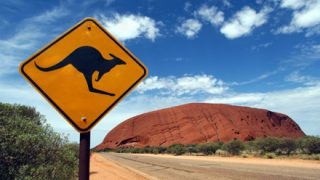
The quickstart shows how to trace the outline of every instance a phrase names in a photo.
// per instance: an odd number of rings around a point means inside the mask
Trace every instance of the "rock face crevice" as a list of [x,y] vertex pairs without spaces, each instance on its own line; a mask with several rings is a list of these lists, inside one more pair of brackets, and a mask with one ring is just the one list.
[[258,137],[264,137],[268,136],[297,138],[305,135],[298,125],[292,119],[286,115],[262,109],[253,108],[220,104],[191,103],[184,105],[158,110],[133,117],[123,122],[109,132],[106,136],[101,144],[96,147],[97,150],[108,148],[127,147],[162,146],[169,146],[176,143],[187,144],[192,144],[221,141],[226,142],[235,139],[247,141],[253,140]]

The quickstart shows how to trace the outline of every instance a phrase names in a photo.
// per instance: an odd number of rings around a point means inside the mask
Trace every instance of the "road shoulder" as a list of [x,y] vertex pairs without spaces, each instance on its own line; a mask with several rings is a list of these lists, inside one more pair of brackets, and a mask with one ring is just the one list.
[[97,153],[93,153],[90,158],[90,179],[94,180],[107,179],[128,180],[143,180],[150,179],[148,176],[143,174],[143,173],[131,168],[126,167],[118,164],[102,156]]

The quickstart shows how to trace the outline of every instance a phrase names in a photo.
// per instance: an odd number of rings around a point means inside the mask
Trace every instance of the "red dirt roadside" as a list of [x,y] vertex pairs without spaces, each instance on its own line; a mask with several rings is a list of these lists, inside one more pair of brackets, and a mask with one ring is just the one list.
[[126,168],[106,159],[100,155],[96,153],[93,153],[90,158],[90,180],[114,179],[121,180],[145,180],[150,178],[147,178],[147,175],[144,175],[132,169]]

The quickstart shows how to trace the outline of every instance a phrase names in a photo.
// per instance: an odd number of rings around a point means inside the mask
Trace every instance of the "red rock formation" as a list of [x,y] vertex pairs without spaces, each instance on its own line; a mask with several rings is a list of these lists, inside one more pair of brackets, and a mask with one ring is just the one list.
[[262,109],[220,104],[213,104],[194,103],[155,111],[136,116],[125,121],[120,124],[108,133],[101,144],[96,147],[97,150],[127,146],[141,147],[148,146],[168,146],[175,143],[188,144],[221,141],[226,142],[234,139],[238,139],[246,141],[261,137],[271,136],[278,137],[292,137],[294,138],[304,136],[304,132],[300,128],[291,118],[283,114],[277,113]]

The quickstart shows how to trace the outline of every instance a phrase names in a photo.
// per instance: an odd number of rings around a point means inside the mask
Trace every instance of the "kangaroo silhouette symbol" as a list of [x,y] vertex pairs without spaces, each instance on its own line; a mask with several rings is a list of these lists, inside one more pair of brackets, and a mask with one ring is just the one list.
[[98,77],[94,81],[99,81],[103,75],[107,73],[117,65],[122,65],[127,64],[122,60],[109,52],[109,55],[114,58],[109,60],[104,58],[98,50],[93,47],[87,46],[83,46],[78,48],[71,53],[64,59],[58,63],[50,67],[40,67],[35,61],[35,66],[40,70],[46,72],[56,70],[64,67],[68,65],[71,65],[84,75],[86,81],[90,92],[108,95],[111,96],[115,96],[114,93],[107,92],[94,88],[92,82],[92,77],[94,72],[98,70]]

